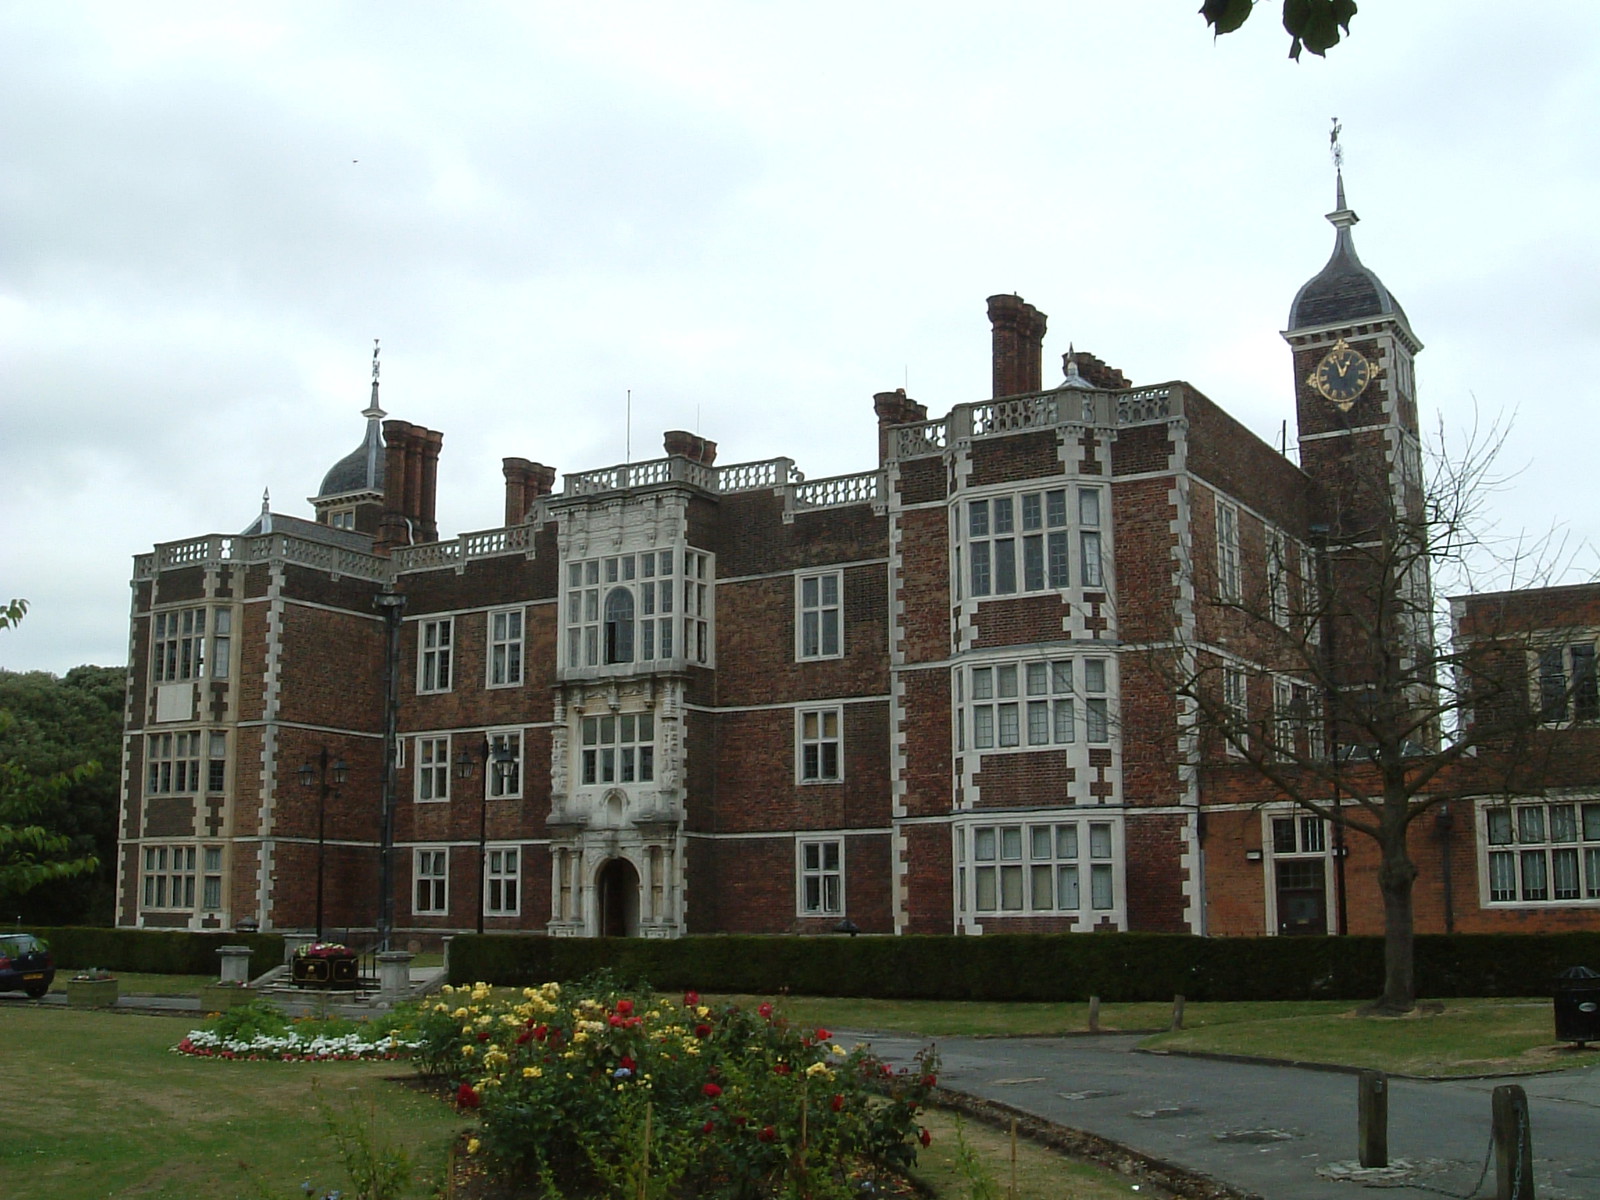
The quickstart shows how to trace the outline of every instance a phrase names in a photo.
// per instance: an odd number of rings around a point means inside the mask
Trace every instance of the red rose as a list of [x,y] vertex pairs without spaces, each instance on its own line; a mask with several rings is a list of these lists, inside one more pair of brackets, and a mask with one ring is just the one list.
[[489,1041],[490,1033],[487,1031],[480,1031],[477,1035],[477,1039],[480,1043]]
[[636,1069],[636,1062],[629,1056],[623,1055],[620,1060],[619,1065],[622,1069],[631,1070]]
[[924,1148],[928,1147],[931,1143],[932,1139],[931,1134],[926,1127],[922,1127],[919,1137],[919,1141]]
[[624,999],[618,1001],[615,1008],[616,1013],[622,1016],[627,1016],[633,1012],[634,1008],[634,1003],[630,1000]]
[[477,1109],[481,1103],[481,1097],[471,1084],[463,1082],[458,1089],[456,1097],[457,1106],[461,1109]]
[[702,1125],[702,1133],[709,1134],[715,1131],[714,1121],[708,1120]]
[[720,1086],[713,1082],[707,1082],[701,1089],[704,1095],[710,1098],[715,1098],[720,1096],[723,1090]]
[[823,1028],[818,1028],[815,1032],[815,1039],[819,1042],[827,1041],[831,1036],[829,1031]]
[[773,1014],[773,1006],[769,1003],[764,1002],[758,1008],[758,1013],[762,1018],[770,1019]]
[[516,1043],[520,1045],[525,1044],[533,1038],[534,1034],[532,1030],[525,1030],[516,1037]]
[[683,1001],[685,1007],[694,1007],[699,1005],[700,997],[698,993],[694,991],[688,991],[684,994]]
[[834,1094],[831,1100],[831,1108],[833,1112],[837,1112],[841,1111],[844,1105],[844,1098],[842,1094]]
[[931,1088],[937,1085],[937,1079],[935,1075],[930,1074],[924,1076],[922,1081],[923,1086]]
[[775,1065],[774,1069],[775,1073],[785,1076],[791,1074],[792,1070],[790,1065],[784,1062],[780,1062]]
[[711,1035],[712,1029],[710,1025],[702,1023],[697,1025],[695,1029],[695,1036],[702,1039],[707,1038]]
[[621,1027],[624,1023],[623,1018],[615,1014],[608,1015],[608,1024],[612,1027]]
[[534,1038],[541,1041],[546,1038],[548,1031],[548,1027],[542,1024],[533,1028],[533,1034]]
[[776,1131],[773,1126],[769,1125],[762,1128],[758,1133],[758,1140],[765,1143],[771,1143],[776,1141]]

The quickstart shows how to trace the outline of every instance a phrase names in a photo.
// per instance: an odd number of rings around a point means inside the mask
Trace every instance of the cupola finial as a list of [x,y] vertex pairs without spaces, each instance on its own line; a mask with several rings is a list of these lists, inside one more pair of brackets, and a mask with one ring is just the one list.
[[371,394],[369,408],[363,415],[371,419],[380,419],[386,415],[381,408],[379,403],[380,349],[379,339],[375,338],[371,374]]

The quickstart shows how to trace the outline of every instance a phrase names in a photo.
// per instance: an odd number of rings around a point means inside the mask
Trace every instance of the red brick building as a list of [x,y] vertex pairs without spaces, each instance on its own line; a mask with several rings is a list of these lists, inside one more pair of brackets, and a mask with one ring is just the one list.
[[[1173,652],[1212,655],[1240,712],[1304,712],[1310,690],[1211,599],[1262,589],[1271,604],[1311,585],[1317,541],[1376,492],[1406,504],[1420,479],[1412,358],[1421,347],[1399,305],[1355,256],[1341,184],[1333,258],[1295,299],[1286,335],[1299,431],[1298,463],[1261,441],[1187,382],[1137,386],[1090,354],[1067,354],[1064,382],[1043,386],[1044,314],[1014,295],[990,298],[994,394],[934,418],[901,391],[874,396],[880,460],[858,475],[806,481],[788,458],[719,466],[714,442],[673,431],[659,459],[568,474],[507,457],[503,525],[440,541],[434,518],[439,433],[383,417],[375,380],[363,444],[327,472],[308,521],[265,511],[245,533],[162,544],[135,560],[118,920],[126,926],[313,930],[377,928],[415,938],[478,928],[559,934],[824,933],[847,920],[869,933],[1132,930],[1238,933],[1377,931],[1374,863],[1230,759],[1170,683]],[[1454,817],[1436,850],[1418,830],[1420,928],[1593,925],[1600,900],[1600,806],[1577,800],[1503,808],[1547,841],[1510,844],[1488,801]],[[1543,851],[1549,876],[1570,879],[1568,848],[1578,852],[1579,896],[1525,886]]]

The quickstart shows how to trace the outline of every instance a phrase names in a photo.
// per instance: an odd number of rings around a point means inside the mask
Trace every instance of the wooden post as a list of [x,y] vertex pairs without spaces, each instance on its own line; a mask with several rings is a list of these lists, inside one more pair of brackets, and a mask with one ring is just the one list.
[[1362,1168],[1388,1167],[1387,1126],[1387,1076],[1382,1071],[1362,1070],[1358,1078],[1358,1154]]
[[1100,997],[1092,995],[1089,999],[1088,1018],[1088,1029],[1090,1033],[1098,1033],[1100,1029]]
[[1183,1029],[1185,998],[1181,993],[1174,996],[1171,1024],[1170,1028],[1175,1031]]
[[1533,1176],[1530,1122],[1525,1091],[1519,1085],[1503,1085],[1495,1088],[1492,1094],[1492,1136],[1496,1162],[1496,1200],[1535,1200]]
[[1018,1193],[1017,1178],[1017,1120],[1013,1117],[1010,1122],[1010,1188],[1009,1192],[1010,1200],[1017,1200]]
[[652,1127],[653,1104],[646,1101],[641,1168],[637,1190],[637,1200],[646,1200],[648,1188],[650,1150]]

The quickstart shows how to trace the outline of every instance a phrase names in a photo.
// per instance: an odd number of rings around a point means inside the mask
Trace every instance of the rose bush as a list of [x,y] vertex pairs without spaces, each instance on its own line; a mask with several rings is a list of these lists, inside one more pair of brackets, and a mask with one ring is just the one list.
[[908,1168],[925,1133],[916,1122],[936,1070],[931,1049],[912,1071],[894,1071],[861,1046],[849,1050],[831,1043],[827,1029],[799,1030],[766,1003],[753,1012],[729,1005],[712,1008],[693,993],[668,1001],[600,979],[566,987],[552,983],[500,998],[485,984],[446,990],[422,1019],[418,1067],[450,1081],[458,1107],[478,1113],[480,1150],[496,1169],[553,1193],[748,1198],[791,1192],[821,1196],[859,1194],[863,1177]]

